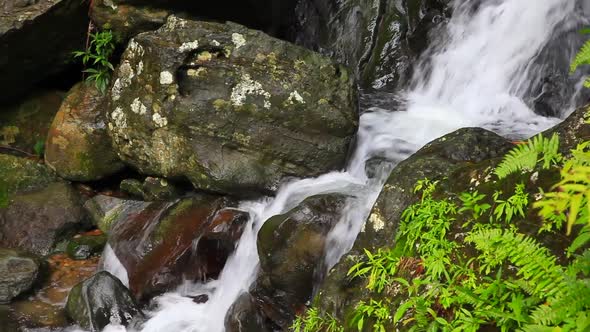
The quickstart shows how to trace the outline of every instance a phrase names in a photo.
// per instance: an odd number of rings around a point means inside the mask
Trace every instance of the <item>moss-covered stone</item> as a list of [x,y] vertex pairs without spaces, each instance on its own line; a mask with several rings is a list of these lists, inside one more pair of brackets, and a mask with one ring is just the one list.
[[24,193],[44,188],[49,184],[55,182],[56,178],[49,169],[35,160],[17,157],[5,154],[0,154],[0,174],[2,174],[2,178],[0,178],[0,190],[10,196],[16,193]]
[[18,250],[4,249],[0,247],[0,304],[9,302],[14,298],[24,292],[29,290],[33,285],[39,274],[40,270],[41,260],[37,256]]
[[273,191],[281,179],[288,176],[304,177],[317,175],[343,167],[349,144],[357,128],[357,104],[353,77],[347,69],[315,53],[238,25],[189,21],[172,16],[159,31],[139,35],[131,41],[115,74],[107,114],[109,131],[117,151],[123,160],[144,173],[167,177],[186,177],[198,188],[223,192]]
[[47,139],[45,151],[45,160],[48,166],[54,170],[62,178],[75,181],[91,181],[98,180],[121,170],[124,166],[118,158],[111,145],[110,138],[106,132],[106,127],[101,107],[105,97],[97,89],[93,84],[79,83],[71,89],[53,120]]
[[72,258],[78,260],[83,260],[88,258],[94,255],[100,254],[104,248],[107,242],[107,237],[103,234],[98,235],[83,235],[77,236],[71,239],[68,244],[66,250],[67,254]]

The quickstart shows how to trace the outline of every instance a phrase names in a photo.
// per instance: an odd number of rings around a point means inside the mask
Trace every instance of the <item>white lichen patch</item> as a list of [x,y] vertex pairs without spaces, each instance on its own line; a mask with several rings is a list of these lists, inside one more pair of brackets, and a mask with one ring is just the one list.
[[110,7],[113,11],[117,10],[118,6],[114,4],[111,0],[104,0],[103,2],[105,6],[106,6]]
[[531,175],[530,180],[532,183],[536,183],[539,177],[539,173],[537,172],[535,172]]
[[199,43],[198,40],[193,40],[195,41],[187,42],[183,43],[179,48],[178,51],[182,53],[189,52],[195,50],[199,47]]
[[124,89],[131,85],[131,81],[135,75],[130,63],[128,60],[124,60],[122,64],[119,66],[117,78],[114,83],[111,91],[112,93],[112,100],[115,101],[119,100],[123,89]]
[[137,76],[141,75],[141,74],[143,71],[143,61],[139,61],[139,62],[136,67],[136,70]]
[[130,58],[141,57],[145,54],[143,47],[133,39],[132,38],[128,45],[128,51],[129,49],[128,57]]
[[173,78],[173,74],[168,71],[162,71],[160,74],[160,84],[164,85],[168,85],[173,83],[174,79]]
[[261,83],[251,79],[250,74],[243,74],[240,82],[233,88],[230,99],[233,106],[240,107],[238,106],[243,106],[248,95],[254,95],[263,96],[264,100],[263,107],[269,110],[272,106],[270,100],[271,95],[266,91],[262,88]]
[[375,231],[379,231],[384,229],[385,227],[385,222],[377,212],[373,212],[369,217],[369,222],[371,223],[372,227]]
[[217,40],[213,40],[211,43],[213,46],[218,47],[220,46],[220,44]]
[[168,120],[164,117],[162,116],[158,113],[154,113],[152,116],[152,119],[156,126],[160,127],[164,127],[168,124]]
[[111,118],[113,122],[113,127],[116,128],[122,129],[127,128],[127,120],[125,115],[121,107],[117,107],[111,114]]
[[207,69],[203,67],[199,67],[201,68],[193,69],[192,68],[187,70],[187,75],[191,77],[197,77],[205,75],[207,73]]
[[141,115],[142,115],[146,114],[147,110],[146,106],[141,102],[139,98],[136,98],[131,105],[131,110],[135,113]]
[[176,17],[178,16],[170,15],[167,20],[167,21],[162,28],[166,31],[172,31],[178,28],[184,28],[186,25],[186,20]]
[[301,104],[305,104],[305,102],[303,98],[298,92],[299,91],[292,91],[288,99],[288,102],[291,104],[299,103]]
[[236,33],[232,33],[232,41],[235,46],[236,49],[238,49],[246,44],[246,40],[242,34]]

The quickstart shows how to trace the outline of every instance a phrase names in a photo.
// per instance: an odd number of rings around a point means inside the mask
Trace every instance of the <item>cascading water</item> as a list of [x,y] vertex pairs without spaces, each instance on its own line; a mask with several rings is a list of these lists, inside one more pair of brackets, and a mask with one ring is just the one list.
[[[342,219],[329,235],[326,251],[326,264],[330,268],[350,249],[373,205],[390,170],[386,167],[369,179],[365,172],[366,161],[374,157],[386,158],[394,163],[404,159],[428,142],[461,127],[483,127],[508,137],[526,137],[543,130],[557,123],[560,119],[543,117],[534,113],[530,106],[531,93],[541,81],[542,70],[532,65],[555,34],[561,29],[573,29],[568,24],[579,24],[590,16],[589,3],[570,0],[491,0],[482,1],[454,0],[453,15],[445,31],[427,51],[408,91],[400,94],[403,111],[395,111],[373,108],[366,111],[361,117],[357,147],[346,171],[327,174],[314,179],[300,180],[283,185],[275,197],[256,202],[244,202],[239,208],[250,212],[251,217],[235,251],[218,279],[204,284],[187,284],[175,291],[156,298],[157,307],[143,327],[146,332],[174,331],[209,332],[223,331],[226,312],[241,293],[247,291],[255,279],[259,261],[256,246],[257,232],[269,217],[286,212],[309,196],[326,193],[342,193],[353,196],[348,200]],[[576,46],[562,43],[559,50],[563,58],[571,58]],[[198,305],[187,295],[209,294],[209,301]],[[120,331],[123,327],[109,326],[106,331]],[[567,63],[561,70],[567,74]],[[115,268],[117,264],[106,262]]]

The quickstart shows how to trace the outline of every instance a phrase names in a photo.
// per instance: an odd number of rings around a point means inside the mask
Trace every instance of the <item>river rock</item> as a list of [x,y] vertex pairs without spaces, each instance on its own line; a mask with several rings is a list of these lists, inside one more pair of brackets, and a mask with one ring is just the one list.
[[3,89],[0,100],[5,100],[26,92],[30,89],[33,84],[62,71],[71,63],[72,52],[84,49],[88,23],[87,6],[84,2],[77,0],[50,0],[28,1],[0,0],[0,85]]
[[8,206],[0,209],[0,246],[24,249],[40,255],[48,255],[56,244],[62,240],[89,226],[82,205],[81,199],[78,192],[69,185],[62,182],[55,182],[48,185],[44,189],[24,194],[12,195]]
[[76,236],[70,240],[67,246],[66,251],[69,257],[78,260],[84,260],[89,258],[94,255],[100,254],[103,250],[107,242],[107,238],[105,234],[99,233],[101,234],[85,234]]
[[[18,102],[3,106],[0,106],[0,146],[17,149],[23,152],[36,155],[38,154],[42,155],[45,143],[51,122],[58,110],[63,99],[63,92],[59,91],[40,91],[29,96]],[[16,151],[4,148],[5,150],[14,152]]]
[[104,233],[109,234],[114,223],[119,221],[128,219],[144,210],[151,203],[141,201],[131,200],[102,195],[97,195],[84,203],[84,208],[88,213],[93,224]]
[[430,31],[450,15],[450,0],[404,0],[400,1],[358,0],[329,1],[317,0],[305,0],[299,2],[296,11],[298,20],[296,36],[297,43],[331,56],[353,68],[362,88],[368,89],[372,88],[393,90],[406,85],[412,73],[411,67],[428,43]]
[[251,292],[257,299],[263,303],[262,307],[266,316],[283,329],[287,329],[296,315],[312,297],[315,284],[322,278],[325,267],[322,265],[325,254],[326,238],[328,233],[339,220],[346,198],[339,195],[322,195],[309,198],[293,209],[282,215],[275,216],[266,221],[258,235],[258,251],[260,259],[260,272],[254,288]]
[[271,321],[268,320],[261,312],[261,306],[249,292],[245,292],[234,302],[226,314],[225,323],[225,328],[226,332],[270,332],[279,330],[279,326],[273,326]]
[[120,182],[120,189],[134,197],[140,198],[146,201],[160,201],[171,200],[180,196],[181,196],[181,190],[173,183],[165,179],[152,177],[146,177],[143,182],[136,179],[126,179]]
[[347,69],[315,53],[238,25],[190,21],[171,16],[159,31],[141,34],[131,40],[115,73],[109,95],[108,126],[116,150],[122,160],[143,173],[172,178],[187,178],[199,189],[240,194],[275,190],[282,179],[289,176],[302,177],[314,176],[343,167],[350,142],[357,128],[357,104],[353,78]]
[[118,200],[118,206],[107,213],[110,219],[109,242],[116,256],[127,271],[129,287],[139,300],[177,287],[185,280],[206,280],[217,276],[234,248],[248,219],[248,214],[227,207],[237,206],[237,202],[220,197],[203,195],[169,202],[142,202]]
[[110,138],[106,131],[106,127],[101,108],[104,97],[93,84],[79,83],[71,89],[60,108],[52,123],[47,140],[45,151],[45,163],[56,172],[62,178],[74,181],[95,181],[120,171],[124,166],[117,157],[111,146]]
[[0,303],[5,303],[9,302],[14,298],[23,292],[28,290],[32,287],[38,276],[41,262],[39,258],[31,254],[22,251],[10,249],[4,249],[0,248]]
[[130,324],[134,318],[142,318],[143,314],[136,303],[132,295],[126,287],[118,279],[107,272],[102,271],[90,278],[72,288],[68,297],[66,308],[68,315],[78,324],[82,327],[94,331],[100,331],[106,326],[111,323],[126,326]]

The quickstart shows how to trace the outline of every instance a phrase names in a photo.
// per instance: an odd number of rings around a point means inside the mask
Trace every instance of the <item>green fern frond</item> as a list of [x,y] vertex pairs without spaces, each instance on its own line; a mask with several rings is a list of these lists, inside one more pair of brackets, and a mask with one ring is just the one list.
[[576,71],[580,66],[585,65],[590,65],[590,41],[589,39],[582,47],[571,64],[570,67],[570,72],[572,73]]
[[483,264],[492,267],[496,267],[508,261],[519,269],[517,275],[530,284],[530,292],[535,296],[541,299],[548,298],[560,293],[566,286],[564,282],[565,273],[562,267],[557,265],[555,257],[549,253],[548,249],[542,246],[534,239],[521,234],[517,234],[512,230],[490,229],[486,230],[484,229],[470,234],[466,237],[465,242],[474,244],[481,253],[479,257]]
[[495,174],[501,179],[505,178],[510,174],[521,171],[532,171],[538,162],[543,162],[542,169],[547,169],[561,161],[562,157],[559,151],[559,145],[560,143],[558,134],[554,134],[550,139],[540,135],[538,135],[527,141],[527,144],[517,146],[507,154],[501,163],[495,168]]

